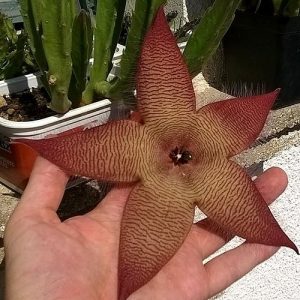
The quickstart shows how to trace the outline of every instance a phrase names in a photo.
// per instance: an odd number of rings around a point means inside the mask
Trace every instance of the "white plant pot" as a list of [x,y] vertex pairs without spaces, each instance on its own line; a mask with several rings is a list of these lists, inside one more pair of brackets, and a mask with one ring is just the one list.
[[[7,95],[11,93],[14,93],[23,91],[27,89],[36,88],[42,84],[40,78],[40,73],[32,74],[33,73],[30,74],[21,76],[6,80],[4,80],[0,81],[0,96]],[[123,52],[125,48],[123,45],[118,44],[114,55],[113,62],[117,65],[119,62],[122,56]],[[90,63],[92,66],[93,62],[93,58],[90,59]],[[114,67],[111,73],[115,75],[115,72]]]
[[[37,153],[25,145],[19,144],[12,144],[9,142],[15,138],[23,138],[38,139],[57,134],[70,130],[100,125],[107,122],[110,116],[111,108],[111,103],[108,99],[106,99],[78,108],[72,110],[63,115],[57,115],[34,121],[20,122],[10,121],[0,117],[0,182],[18,192],[22,192],[27,184]],[[15,78],[5,81],[0,81],[0,95],[18,92],[40,86],[39,74],[31,74]],[[114,63],[117,64],[123,52],[122,46],[120,46],[118,51],[114,57]],[[83,181],[83,178],[70,178],[69,187]],[[116,67],[114,67],[111,76],[116,73]]]

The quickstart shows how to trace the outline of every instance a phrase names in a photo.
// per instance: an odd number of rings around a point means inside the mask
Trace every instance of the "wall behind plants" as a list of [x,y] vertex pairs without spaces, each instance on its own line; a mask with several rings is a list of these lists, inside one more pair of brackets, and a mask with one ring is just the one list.
[[[177,30],[177,26],[180,25],[184,24],[184,23],[192,20],[202,15],[203,12],[211,5],[212,5],[215,0],[167,0],[166,11],[168,12],[173,11],[177,11],[178,15],[175,19],[175,27]],[[126,7],[126,11],[129,13],[133,10],[135,3],[136,0],[128,0]]]
[[[178,21],[180,17],[183,21],[186,21],[194,19],[194,18],[199,16],[202,12],[214,2],[214,0],[167,0],[167,11],[177,11],[178,15],[177,19]],[[127,3],[126,11],[129,12],[134,8],[134,4],[136,0],[129,0]]]
[[[168,0],[167,7],[167,11],[178,11],[178,18],[183,18],[184,21],[191,20],[199,15],[205,9],[215,1],[213,0]],[[21,18],[19,10],[18,0],[0,0],[0,10],[2,10],[11,17],[13,18],[15,22],[20,22]],[[128,0],[126,10],[128,12],[132,11],[136,0]],[[93,6],[93,0],[89,0],[89,4]]]
[[[183,0],[167,0],[166,11],[169,12],[173,11],[177,11],[178,14],[174,21],[175,23],[176,28],[183,22],[184,24],[187,20],[188,22],[187,15],[185,12],[185,6]],[[134,10],[135,0],[128,0],[126,6],[126,12],[129,13]],[[192,1],[196,1],[198,0],[194,0]],[[205,1],[207,0],[203,0]]]
[[214,0],[191,0],[184,0],[184,4],[183,4],[185,7],[184,12],[185,10],[185,17],[189,20],[191,20],[197,17],[203,13],[209,6],[213,4]]
[[22,18],[20,14],[18,2],[18,0],[0,0],[0,10],[3,14],[4,13],[12,19],[13,23],[15,23],[22,22]]

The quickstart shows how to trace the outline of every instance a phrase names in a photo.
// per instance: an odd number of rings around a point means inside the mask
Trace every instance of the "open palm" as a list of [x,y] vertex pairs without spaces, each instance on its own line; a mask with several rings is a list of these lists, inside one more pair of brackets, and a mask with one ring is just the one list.
[[[121,218],[131,186],[119,187],[110,192],[100,204],[92,211],[83,216],[74,217],[62,222],[57,217],[56,211],[61,201],[68,178],[60,169],[42,158],[38,158],[29,183],[18,206],[10,219],[5,234],[6,268],[6,291],[7,299],[112,299],[117,299],[117,290],[118,254]],[[149,283],[131,295],[128,299],[171,299],[206,299],[223,290],[258,264],[273,255],[278,248],[255,244],[244,244],[213,259],[204,265],[202,261],[232,238],[207,219],[193,226],[186,240],[175,256],[171,260]],[[286,174],[278,168],[272,168],[256,179],[256,184],[265,200],[270,203],[283,192],[287,184]]]

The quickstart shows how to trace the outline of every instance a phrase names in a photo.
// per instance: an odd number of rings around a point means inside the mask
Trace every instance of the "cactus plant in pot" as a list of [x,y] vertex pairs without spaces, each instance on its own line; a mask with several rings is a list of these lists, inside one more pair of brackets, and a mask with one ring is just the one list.
[[[22,145],[11,145],[7,142],[11,139],[24,137],[39,138],[78,128],[87,127],[107,121],[111,114],[111,107],[129,106],[133,110],[135,106],[135,72],[143,38],[158,8],[163,4],[166,0],[148,0],[136,1],[131,27],[120,63],[118,74],[112,77],[109,76],[113,66],[113,57],[116,47],[126,4],[126,0],[107,0],[98,2],[95,19],[96,27],[92,25],[90,12],[80,8],[78,0],[54,1],[20,0],[22,14],[26,31],[29,37],[29,42],[37,63],[41,72],[41,80],[50,97],[49,107],[60,114],[37,121],[16,123],[1,119],[0,131],[2,135],[1,144],[1,167],[0,172],[3,182],[20,190],[25,187],[36,153],[27,154]],[[230,6],[225,5],[223,1],[217,0],[214,5],[207,10],[206,16],[194,31],[186,46],[185,55],[192,77],[200,72],[203,63],[217,47],[222,37],[232,22],[236,8],[240,1],[230,1]],[[90,70],[88,67],[88,61],[92,54],[92,42],[94,62]],[[22,130],[16,131],[19,126],[23,126]]]

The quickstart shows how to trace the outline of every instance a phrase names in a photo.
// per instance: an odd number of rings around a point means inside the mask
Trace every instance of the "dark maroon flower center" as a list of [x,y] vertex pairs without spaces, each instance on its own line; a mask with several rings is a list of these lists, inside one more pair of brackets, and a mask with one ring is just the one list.
[[182,147],[181,148],[177,147],[171,151],[169,155],[169,156],[174,164],[175,165],[187,164],[191,159],[192,161],[192,154],[187,150]]

